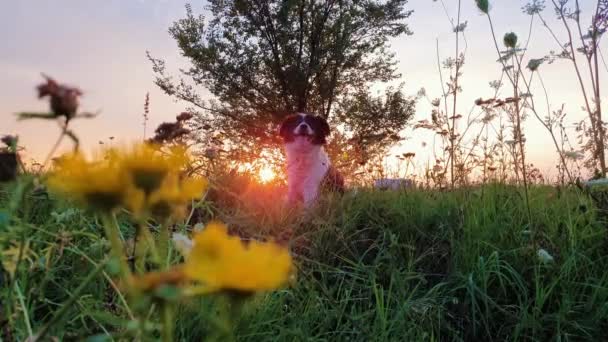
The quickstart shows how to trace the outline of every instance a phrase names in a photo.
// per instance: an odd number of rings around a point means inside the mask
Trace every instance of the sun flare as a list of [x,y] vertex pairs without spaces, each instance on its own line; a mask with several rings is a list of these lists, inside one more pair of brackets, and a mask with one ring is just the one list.
[[262,183],[267,183],[273,180],[276,176],[275,172],[269,167],[264,167],[259,170],[258,177]]

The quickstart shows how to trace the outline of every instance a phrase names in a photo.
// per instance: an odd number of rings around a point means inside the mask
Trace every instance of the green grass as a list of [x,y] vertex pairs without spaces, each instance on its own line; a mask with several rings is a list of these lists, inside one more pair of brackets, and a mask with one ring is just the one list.
[[[246,206],[216,209],[199,215],[206,218],[217,216],[230,223],[233,232],[244,236],[277,237],[286,229],[294,231],[291,241],[298,268],[298,278],[292,287],[256,297],[247,304],[233,327],[238,340],[323,341],[475,341],[530,340],[597,341],[602,339],[608,326],[608,255],[607,224],[589,198],[576,192],[538,186],[531,189],[531,221],[518,187],[490,185],[485,187],[449,192],[430,191],[349,193],[342,199],[326,199],[316,210],[298,218],[285,211],[269,206],[254,210]],[[12,185],[3,189],[0,216],[0,247],[19,246],[22,240],[32,251],[25,253],[13,281],[4,270],[1,277],[0,296],[4,304],[0,309],[0,320],[10,319],[11,325],[0,331],[3,340],[23,340],[43,326],[104,257],[108,248],[100,223],[94,216],[49,198],[45,193]],[[138,309],[127,307],[110,282],[112,276],[109,268],[90,284],[60,322],[51,327],[51,334],[65,340],[78,339],[97,334],[110,334],[118,339],[134,327],[128,312]],[[178,340],[200,340],[218,328],[213,323],[221,312],[220,298],[205,298],[181,304],[175,321]],[[536,255],[541,247],[553,256],[554,262],[544,264]],[[126,239],[133,235],[133,229],[125,218],[120,221]],[[158,321],[153,319],[148,329],[154,330]]]

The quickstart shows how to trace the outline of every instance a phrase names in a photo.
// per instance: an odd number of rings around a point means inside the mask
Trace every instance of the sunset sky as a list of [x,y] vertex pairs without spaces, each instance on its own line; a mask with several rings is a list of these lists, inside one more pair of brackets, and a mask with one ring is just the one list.
[[[175,102],[155,87],[150,63],[144,55],[147,49],[156,57],[165,58],[171,71],[186,65],[167,30],[171,23],[185,14],[184,5],[187,1],[170,0],[20,0],[3,2],[0,14],[0,112],[4,117],[0,134],[17,134],[26,148],[26,157],[43,158],[59,133],[56,125],[48,122],[15,122],[13,113],[23,110],[45,110],[46,103],[37,99],[33,86],[41,82],[40,72],[44,72],[66,83],[77,85],[85,92],[81,109],[89,111],[103,110],[97,119],[76,121],[74,127],[79,134],[85,147],[92,147],[112,136],[123,142],[143,137],[142,115],[145,93],[150,92],[150,130],[163,121],[172,120],[186,105]],[[442,59],[454,54],[454,35],[440,2],[429,0],[410,0],[408,7],[415,11],[408,22],[415,35],[400,37],[391,43],[396,52],[406,91],[413,96],[423,86],[431,97],[439,97],[440,91],[436,60],[436,39]],[[500,71],[487,20],[476,8],[473,0],[463,0],[462,19],[469,22],[466,32],[467,48],[460,112],[467,114],[476,98],[493,96],[487,83],[499,77]],[[582,101],[573,70],[568,61],[559,61],[551,65],[542,65],[542,75],[549,91],[549,98],[553,111],[564,104],[571,124],[585,116],[581,111]],[[504,32],[515,31],[524,41],[531,18],[520,11],[527,1],[507,0],[492,0],[493,20],[500,40]],[[550,172],[557,158],[549,137],[533,117],[528,117],[524,130],[528,138],[529,159],[544,172]],[[537,58],[559,48],[539,22],[535,22],[528,57]],[[431,143],[430,135],[407,129],[404,135],[410,139],[399,150],[416,152],[421,165],[428,155],[421,142]],[[552,10],[548,9],[544,13],[559,37],[564,37],[563,30]],[[417,109],[416,120],[430,118],[430,106],[422,101]],[[452,17],[456,16],[456,0],[444,0]],[[205,1],[192,1],[193,9],[198,13],[204,10]],[[590,1],[582,1],[584,13],[589,14]]]

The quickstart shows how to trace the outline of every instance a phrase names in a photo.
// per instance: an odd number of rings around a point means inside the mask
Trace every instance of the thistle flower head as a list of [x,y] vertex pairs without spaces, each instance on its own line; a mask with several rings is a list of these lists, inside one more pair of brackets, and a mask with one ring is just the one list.
[[76,115],[79,104],[79,97],[82,96],[82,91],[76,88],[60,84],[52,78],[45,75],[43,75],[47,83],[40,84],[37,88],[38,92],[38,97],[41,98],[48,96],[50,97],[50,105],[52,113],[55,117],[64,116],[68,119],[72,119]]

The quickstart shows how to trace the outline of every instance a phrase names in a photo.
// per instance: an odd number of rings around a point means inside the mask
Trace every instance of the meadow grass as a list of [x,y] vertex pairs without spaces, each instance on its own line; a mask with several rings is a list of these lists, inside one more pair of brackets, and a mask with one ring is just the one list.
[[[300,216],[267,204],[214,208],[213,203],[197,216],[203,218],[218,217],[228,222],[233,233],[245,237],[276,238],[286,231],[290,232],[288,240],[297,262],[298,277],[291,287],[256,297],[248,302],[232,327],[238,340],[321,341],[405,341],[601,340],[608,326],[608,244],[605,217],[588,197],[575,191],[538,186],[530,189],[531,222],[520,188],[504,185],[488,185],[446,192],[417,190],[399,192],[361,191],[348,193],[342,198],[325,198],[315,209]],[[1,193],[0,237],[3,253],[0,293],[3,304],[0,313],[2,340],[24,340],[43,327],[105,258],[108,248],[100,221],[92,214],[55,199],[23,180],[16,184],[4,186]],[[115,283],[112,267],[105,267],[82,292],[60,321],[50,326],[50,335],[63,340],[78,340],[93,336],[98,340],[129,338],[129,332],[139,327],[129,316],[136,308],[127,306]],[[218,330],[219,318],[231,310],[223,304],[223,298],[215,296],[182,303],[175,318],[176,340],[201,340]],[[119,218],[124,240],[130,240],[134,229],[126,218]],[[12,278],[8,273],[11,253],[19,255],[19,267]],[[155,332],[159,324],[153,319],[144,328]],[[191,224],[176,227],[177,231],[191,230]]]

